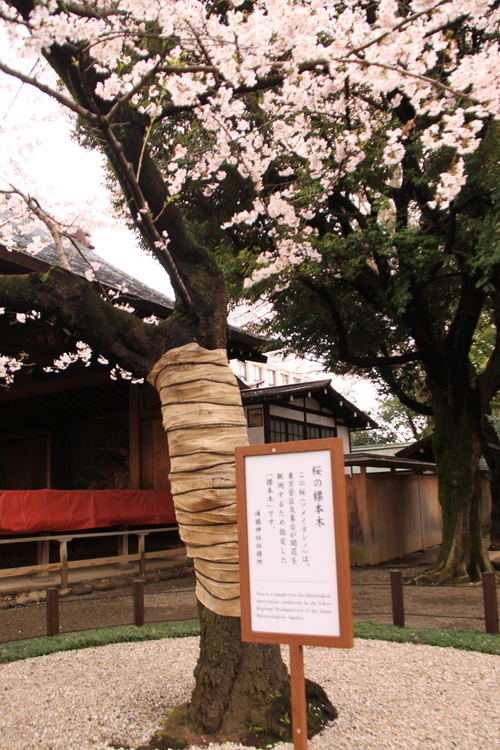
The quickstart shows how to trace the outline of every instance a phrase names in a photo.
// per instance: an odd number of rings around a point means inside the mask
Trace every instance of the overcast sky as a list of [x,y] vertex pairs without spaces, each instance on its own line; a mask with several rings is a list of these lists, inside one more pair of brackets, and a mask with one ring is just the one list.
[[[63,221],[69,215],[76,218],[75,224],[90,229],[95,251],[111,263],[144,282],[171,296],[171,290],[166,274],[156,261],[138,249],[134,236],[114,215],[107,190],[104,184],[104,157],[96,152],[90,152],[80,147],[71,137],[72,124],[59,105],[30,87],[0,73],[0,181],[8,180],[38,199],[44,208]],[[0,27],[0,44],[2,59],[6,60],[7,40]],[[8,57],[6,61],[16,68],[15,58]],[[33,64],[24,62],[24,70]]]

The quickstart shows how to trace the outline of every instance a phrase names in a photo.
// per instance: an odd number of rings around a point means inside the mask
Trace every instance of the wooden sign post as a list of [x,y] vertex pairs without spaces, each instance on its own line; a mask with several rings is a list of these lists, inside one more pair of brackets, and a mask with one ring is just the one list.
[[236,449],[236,465],[240,569],[242,641],[290,644],[290,658],[293,739],[295,750],[307,750],[307,727],[303,654],[303,645],[350,648],[353,644],[353,635],[347,515],[342,439],[329,439],[249,446]]

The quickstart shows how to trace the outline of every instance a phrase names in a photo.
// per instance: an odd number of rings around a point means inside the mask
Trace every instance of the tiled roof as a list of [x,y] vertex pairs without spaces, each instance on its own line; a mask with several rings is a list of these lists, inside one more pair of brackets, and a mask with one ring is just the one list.
[[[93,264],[99,264],[96,274],[101,284],[106,287],[117,290],[124,288],[128,290],[120,296],[120,301],[127,301],[134,307],[139,308],[143,316],[153,313],[162,318],[167,317],[174,309],[175,302],[169,297],[139,281],[111,264],[81,243],[75,240],[76,247],[73,246],[65,250],[71,267],[74,273],[82,277],[90,270]],[[55,247],[48,232],[38,229],[30,234],[19,231],[15,238],[17,249],[8,250],[0,244],[0,264],[12,268],[11,272],[34,271],[43,271],[52,266],[60,268],[60,261]],[[255,361],[266,362],[267,358],[259,352],[266,342],[263,338],[228,325],[228,348],[230,356],[240,356]],[[34,256],[27,251],[30,240],[35,233],[48,241]],[[5,213],[0,213],[0,224],[6,220]]]

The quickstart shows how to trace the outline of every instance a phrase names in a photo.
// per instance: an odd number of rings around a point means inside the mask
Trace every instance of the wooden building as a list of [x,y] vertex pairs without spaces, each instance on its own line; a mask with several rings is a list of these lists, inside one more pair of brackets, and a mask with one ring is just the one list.
[[376,427],[376,423],[368,415],[361,411],[333,388],[329,379],[324,380],[271,387],[245,389],[241,392],[243,404],[247,418],[249,441],[251,445],[274,442],[284,442],[332,437],[340,437],[343,441],[345,454],[350,453],[350,434],[352,430]]
[[[168,463],[154,459],[164,452],[166,439],[160,423],[159,401],[153,388],[146,384],[139,386],[110,376],[109,368],[94,361],[89,364],[80,361],[59,372],[44,372],[43,367],[52,367],[54,361],[66,352],[75,351],[76,339],[56,323],[33,318],[22,324],[16,322],[16,316],[7,310],[0,317],[0,354],[17,357],[23,352],[25,365],[16,375],[14,385],[0,389],[0,489],[34,489],[43,488],[66,489],[168,489]],[[165,320],[173,311],[173,301],[108,264],[80,243],[67,253],[72,270],[83,277],[92,264],[99,264],[98,275],[102,286],[115,290],[126,288],[117,299],[132,305],[141,319],[153,315]],[[0,274],[10,274],[45,271],[59,263],[55,248],[49,243],[33,257],[23,249],[10,251],[0,244]],[[238,357],[263,362],[265,358],[258,349],[264,340],[229,326],[227,348],[229,357]],[[21,236],[18,244],[27,244]]]
[[[77,340],[56,321],[45,321],[34,315],[19,323],[15,314],[5,310],[0,316],[0,354],[18,357],[22,352],[24,364],[10,387],[0,388],[0,540],[35,533],[83,532],[94,527],[119,530],[126,526],[163,526],[174,521],[168,476],[169,465],[165,434],[161,424],[159,399],[153,387],[110,377],[110,370],[93,359],[91,363],[80,361],[59,372],[52,364],[67,351],[75,351]],[[170,299],[114,268],[81,244],[67,252],[73,272],[83,277],[92,264],[98,264],[99,283],[109,289],[122,290],[117,299],[133,306],[138,316],[164,319],[173,312],[174,304]],[[59,263],[55,249],[49,242],[35,257],[25,251],[26,239],[18,237],[19,250],[8,250],[0,244],[0,274],[15,274],[46,271]],[[229,326],[227,344],[228,356],[264,362],[265,358],[258,349],[264,340]],[[36,543],[13,546],[0,544],[0,567],[30,565],[37,559]],[[89,543],[75,537],[68,550],[73,557],[89,555]],[[93,541],[93,555],[101,556],[109,549],[109,539],[102,537]],[[38,545],[38,561],[58,558],[57,544],[51,542],[49,555],[45,546],[42,554]]]

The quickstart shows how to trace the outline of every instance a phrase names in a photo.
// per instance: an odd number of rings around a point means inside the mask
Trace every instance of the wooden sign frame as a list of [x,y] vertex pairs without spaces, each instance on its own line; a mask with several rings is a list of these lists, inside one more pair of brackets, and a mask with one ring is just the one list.
[[[235,454],[236,468],[237,502],[241,596],[241,629],[243,641],[253,642],[350,648],[353,644],[353,631],[348,530],[343,453],[343,442],[339,437],[314,440],[238,447]],[[324,540],[331,539],[332,551],[326,554],[332,561],[333,596],[337,606],[338,620],[333,633],[313,634],[306,627],[304,632],[297,632],[297,625],[291,633],[284,627],[282,632],[275,632],[276,624],[272,632],[252,626],[252,605],[253,585],[250,560],[249,526],[247,494],[257,497],[262,487],[262,475],[252,483],[250,471],[254,471],[260,463],[269,470],[273,456],[290,455],[290,477],[294,476],[294,467],[297,463],[298,454],[313,454],[311,461],[317,456],[316,452],[321,452],[321,460],[326,467],[330,466],[331,476],[331,492],[325,493],[330,496],[333,507],[330,512],[333,527],[325,528]],[[307,500],[309,513],[313,501],[309,487]],[[257,457],[251,470],[252,457]],[[302,460],[307,462],[310,457],[306,455]],[[293,569],[299,573],[300,565]],[[303,596],[314,596],[311,594],[299,594]],[[319,559],[315,549],[315,560]],[[313,480],[309,477],[309,486]],[[260,456],[265,461],[258,461]],[[279,466],[283,466],[282,458]]]

